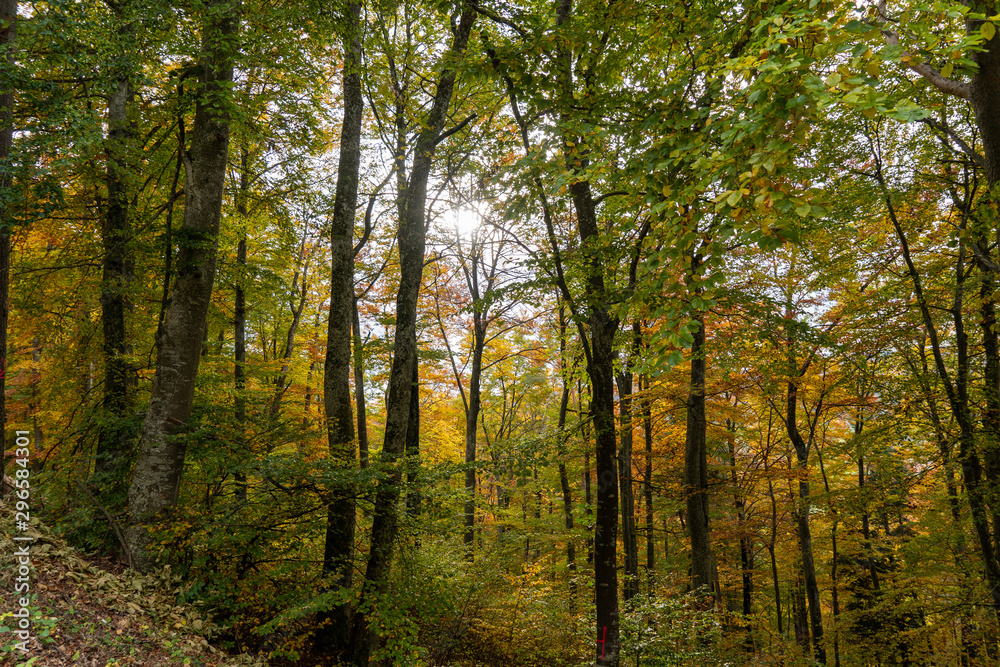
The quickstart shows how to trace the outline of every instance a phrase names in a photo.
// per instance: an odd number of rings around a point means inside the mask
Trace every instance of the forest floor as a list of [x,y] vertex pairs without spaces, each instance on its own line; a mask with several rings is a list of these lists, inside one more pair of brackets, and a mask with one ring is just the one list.
[[[59,667],[64,665],[104,667],[139,665],[152,667],[186,665],[209,667],[266,667],[267,662],[247,656],[232,657],[209,642],[213,628],[195,608],[176,605],[178,581],[167,569],[148,575],[140,575],[109,559],[82,555],[33,517],[28,531],[17,530],[13,503],[0,501],[0,666]],[[24,593],[16,590],[19,565],[16,550],[30,543],[30,637],[23,652],[14,646],[22,640],[11,631],[17,627],[16,613]],[[29,543],[12,539],[24,535],[35,538]]]

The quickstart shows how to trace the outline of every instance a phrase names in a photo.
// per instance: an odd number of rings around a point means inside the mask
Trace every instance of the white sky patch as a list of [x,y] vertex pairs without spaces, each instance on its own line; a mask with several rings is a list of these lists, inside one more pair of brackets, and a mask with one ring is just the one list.
[[460,236],[465,237],[471,236],[481,225],[483,221],[482,215],[474,208],[470,206],[459,206],[448,211],[444,216],[444,221],[447,229],[455,229]]

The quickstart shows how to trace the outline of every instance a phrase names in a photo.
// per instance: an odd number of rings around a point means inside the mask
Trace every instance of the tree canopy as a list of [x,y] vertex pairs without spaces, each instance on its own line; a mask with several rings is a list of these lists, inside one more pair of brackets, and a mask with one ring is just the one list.
[[[493,665],[990,665],[1000,660],[1000,44],[997,0],[760,3],[639,0],[314,2],[0,1],[0,410],[5,430],[4,505],[23,503],[74,547],[170,583],[175,602],[200,606],[199,631],[224,650],[284,664]],[[54,630],[34,642],[41,653],[56,641]],[[11,641],[0,656],[27,659]],[[67,610],[48,609],[57,629]]]

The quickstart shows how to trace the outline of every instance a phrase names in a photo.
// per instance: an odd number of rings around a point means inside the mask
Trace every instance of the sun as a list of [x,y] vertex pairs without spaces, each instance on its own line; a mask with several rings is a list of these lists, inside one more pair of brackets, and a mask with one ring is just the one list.
[[474,208],[470,206],[460,206],[450,210],[446,215],[446,224],[449,229],[454,229],[459,236],[465,237],[469,237],[481,226],[482,220],[482,215]]

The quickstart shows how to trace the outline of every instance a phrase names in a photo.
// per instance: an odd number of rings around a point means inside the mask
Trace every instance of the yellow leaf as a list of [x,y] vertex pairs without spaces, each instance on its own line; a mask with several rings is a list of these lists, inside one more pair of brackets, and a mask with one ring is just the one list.
[[985,21],[981,26],[980,31],[983,36],[986,40],[990,40],[994,37],[996,30],[995,25],[989,21]]

